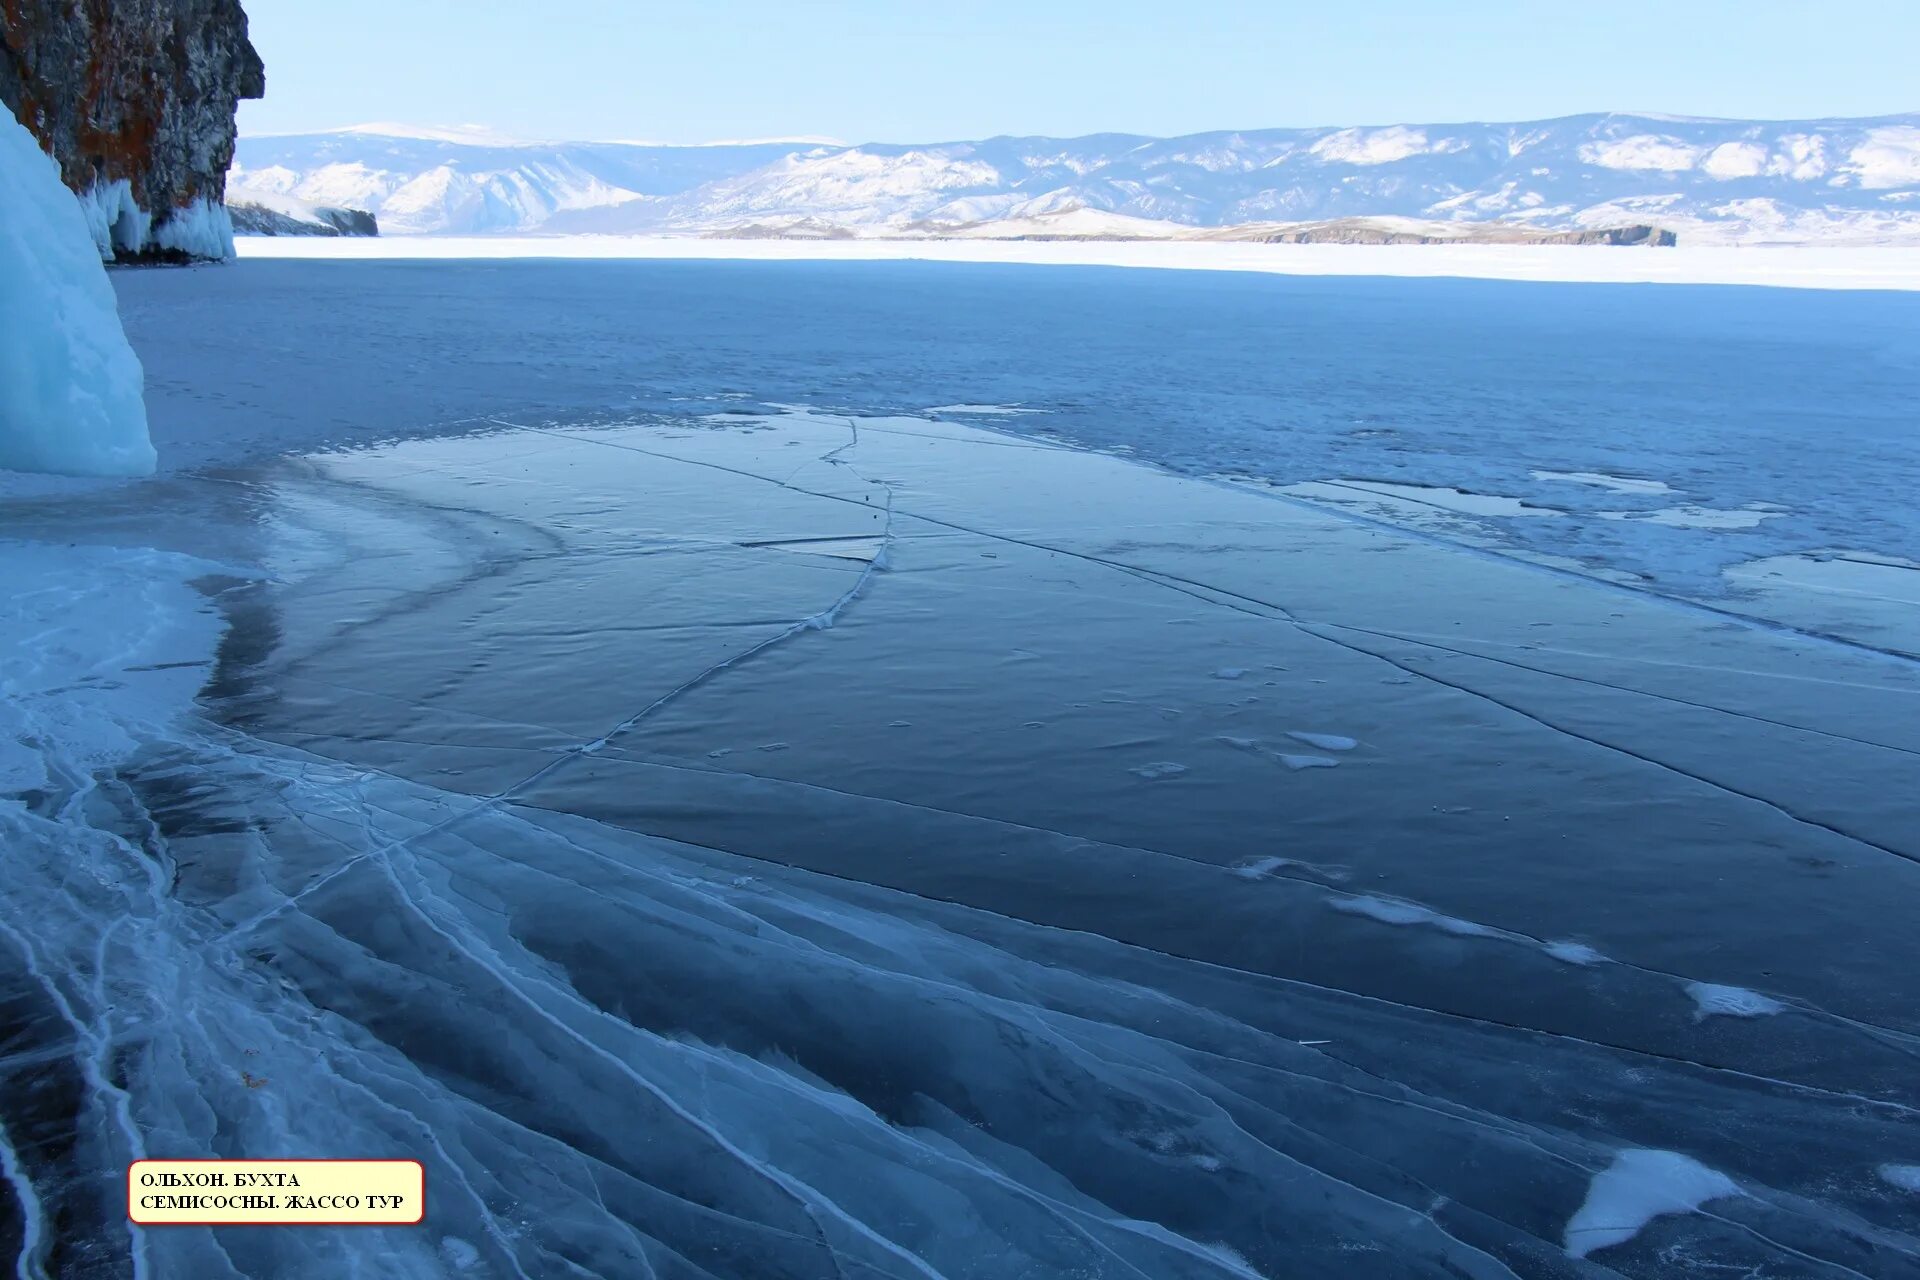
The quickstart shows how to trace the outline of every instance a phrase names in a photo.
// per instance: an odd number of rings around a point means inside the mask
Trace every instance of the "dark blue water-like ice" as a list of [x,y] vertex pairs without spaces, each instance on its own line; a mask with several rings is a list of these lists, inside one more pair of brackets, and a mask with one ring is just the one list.
[[[1497,335],[1528,349],[1511,396],[1617,406],[1596,321],[1661,373],[1663,411],[1799,325],[1831,358],[1763,427],[1784,439],[1823,402],[1885,444],[1901,410],[1859,368],[1912,372],[1872,343],[1913,318],[1897,301],[1723,291],[1513,293],[1463,284],[1299,283],[1002,271],[502,266],[259,269],[122,279],[176,463],[228,432],[255,439],[254,460],[9,507],[0,920],[2,1241],[24,1275],[888,1277],[1915,1276],[1918,1005],[1920,666],[1896,653],[1763,625],[1409,530],[1034,439],[1045,425],[1111,449],[1160,414],[1166,461],[1214,472],[1264,409],[1433,397],[1428,433],[1489,474],[1520,464],[1471,441],[1528,439],[1517,409],[1475,432],[1442,425],[1441,404],[1495,403]],[[137,1155],[395,1155],[428,1165],[430,1220],[417,1231],[126,1231],[119,1178]],[[1730,457],[1679,475],[1689,441],[1641,444],[1667,471],[1601,452],[1607,433],[1568,411],[1564,451],[1525,467],[1662,478],[1709,506],[1738,506]],[[1601,520],[1640,557],[1683,535],[1698,563],[1780,546],[1777,526],[1708,532]],[[1255,466],[1277,480],[1388,474],[1340,462],[1331,415]],[[1437,316],[1424,392],[1361,340]],[[1015,404],[1048,410],[1007,435],[880,407]],[[1817,464],[1806,481],[1867,550],[1869,497]],[[385,434],[418,438],[286,459],[275,446]],[[1517,493],[1444,470],[1436,447],[1398,478]],[[198,301],[194,329],[158,323],[183,295]],[[205,352],[248,353],[207,378]]]
[[[1687,594],[1722,594],[1725,565],[1791,552],[1846,549],[1920,560],[1913,471],[1920,406],[1920,296],[1894,292],[1357,278],[1325,279],[1171,271],[936,264],[657,262],[298,263],[253,261],[194,280],[212,331],[171,323],[178,296],[162,277],[121,277],[122,306],[158,377],[200,380],[158,408],[159,431],[197,430],[212,409],[228,434],[291,421],[306,441],[321,424],[341,440],[493,411],[682,411],[686,398],[719,395],[865,412],[912,412],[952,404],[1029,406],[1043,415],[975,420],[1137,454],[1189,473],[1243,473],[1285,484],[1345,477],[1498,493],[1573,512],[1577,518],[1495,522],[1499,540],[1640,575]],[[1781,508],[1757,527],[1716,533],[1596,516],[1686,506],[1738,511],[1754,503]],[[1533,478],[1534,471],[1620,475],[1661,481],[1675,492],[1652,498]],[[212,452],[190,444],[172,451],[176,463]],[[351,359],[352,377],[335,377],[333,359]]]

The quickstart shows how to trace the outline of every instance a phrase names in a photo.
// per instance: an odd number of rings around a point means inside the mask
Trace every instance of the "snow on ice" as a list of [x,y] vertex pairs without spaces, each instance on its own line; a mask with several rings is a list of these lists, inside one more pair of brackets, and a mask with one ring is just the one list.
[[1774,999],[1755,991],[1735,986],[1702,982],[1689,982],[1685,990],[1695,1004],[1697,1018],[1716,1016],[1739,1018],[1756,1018],[1774,1015],[1785,1011],[1786,1006]]
[[1585,1202],[1567,1225],[1565,1239],[1567,1252],[1578,1258],[1630,1241],[1657,1217],[1694,1212],[1712,1201],[1742,1194],[1733,1180],[1680,1153],[1656,1150],[1629,1150],[1620,1152],[1609,1166],[1594,1177]]

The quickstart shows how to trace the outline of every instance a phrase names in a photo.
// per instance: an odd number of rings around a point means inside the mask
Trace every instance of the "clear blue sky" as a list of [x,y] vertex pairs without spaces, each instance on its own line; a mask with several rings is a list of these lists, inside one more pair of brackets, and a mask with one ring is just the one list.
[[1015,133],[1070,135],[1109,130],[1162,134],[1267,126],[1523,119],[1610,109],[1740,117],[1861,116],[1920,110],[1920,0],[1677,0],[1670,4],[1521,0],[1244,0],[886,0],[545,0],[245,0],[268,71],[268,100],[242,107],[246,132],[290,132],[372,121],[478,125],[529,138],[717,139],[818,134],[853,141],[933,141]]

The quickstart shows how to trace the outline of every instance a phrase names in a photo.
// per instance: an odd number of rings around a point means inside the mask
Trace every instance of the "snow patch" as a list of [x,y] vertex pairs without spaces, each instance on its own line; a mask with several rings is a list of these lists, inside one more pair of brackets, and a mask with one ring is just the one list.
[[1354,750],[1359,744],[1356,739],[1340,735],[1306,732],[1290,732],[1288,736],[1295,740],[1323,750],[1341,752]]
[[1267,856],[1245,860],[1232,866],[1231,871],[1238,878],[1254,881],[1278,877],[1287,872],[1296,872],[1306,877],[1332,881],[1344,881],[1351,878],[1351,870],[1343,866],[1317,864],[1280,856]]
[[447,1236],[440,1241],[440,1254],[445,1263],[453,1272],[465,1272],[472,1271],[480,1265],[482,1257],[478,1249],[470,1243],[457,1237]]
[[1769,159],[1767,147],[1751,142],[1731,142],[1722,144],[1709,151],[1701,162],[1700,168],[1711,177],[1721,180],[1728,180],[1757,176],[1765,171]]
[[1157,780],[1179,776],[1188,772],[1187,767],[1177,762],[1163,761],[1134,767],[1130,771],[1138,776],[1151,780]]
[[389,194],[405,184],[404,180],[387,173],[371,169],[363,163],[329,163],[311,171],[288,193],[312,204],[333,207],[368,209],[385,216],[384,201]]
[[1417,903],[1371,895],[1332,899],[1331,904],[1334,909],[1347,914],[1364,916],[1387,924],[1399,926],[1426,926],[1459,936],[1489,937],[1498,936],[1497,931],[1480,924],[1445,915]]
[[1869,130],[1864,141],[1854,148],[1849,157],[1848,168],[1864,189],[1881,189],[1920,185],[1920,127],[1893,126]]
[[995,404],[971,404],[961,403],[934,407],[922,411],[929,414],[963,414],[979,416],[1020,416],[1044,413],[1045,411],[1015,405]]
[[1789,178],[1796,181],[1811,182],[1823,176],[1827,170],[1824,139],[1816,135],[1794,134],[1778,138],[1778,148],[1769,161],[1767,172],[1768,176]]
[[1685,990],[1696,1006],[1695,1021],[1712,1016],[1751,1018],[1775,1015],[1786,1011],[1786,1006],[1777,1000],[1746,988],[1695,981],[1687,984]]
[[1291,859],[1275,856],[1268,856],[1250,860],[1234,866],[1233,873],[1240,878],[1252,880],[1264,879],[1288,868],[1303,865]]
[[1587,143],[1579,148],[1578,155],[1585,162],[1602,168],[1635,171],[1682,172],[1693,169],[1700,157],[1700,149],[1668,137],[1653,135],[1636,135],[1611,141]]
[[1561,962],[1581,966],[1590,966],[1606,962],[1607,956],[1592,947],[1582,943],[1567,941],[1545,943],[1543,950],[1550,957]]
[[1643,1149],[1621,1151],[1609,1167],[1594,1177],[1584,1203],[1568,1223],[1565,1234],[1565,1251],[1576,1258],[1629,1241],[1657,1217],[1694,1212],[1711,1201],[1743,1194],[1731,1179],[1677,1152]]
[[285,165],[271,165],[256,169],[251,169],[236,161],[229,171],[229,190],[231,194],[236,187],[243,187],[250,193],[256,195],[263,192],[281,196],[289,196],[298,186],[301,180],[299,173]]
[[1345,129],[1321,139],[1308,148],[1309,152],[1324,162],[1371,166],[1391,163],[1433,150],[1424,130],[1402,126],[1392,126],[1379,129]]

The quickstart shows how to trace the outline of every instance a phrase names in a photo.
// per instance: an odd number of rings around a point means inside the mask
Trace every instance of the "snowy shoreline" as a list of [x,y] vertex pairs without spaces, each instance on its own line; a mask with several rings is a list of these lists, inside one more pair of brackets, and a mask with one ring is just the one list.
[[1761,247],[1685,246],[1657,249],[1581,246],[1487,245],[1292,245],[1127,241],[728,240],[580,235],[570,236],[308,238],[238,237],[240,258],[371,260],[623,259],[763,261],[916,261],[1230,271],[1306,276],[1442,277],[1573,283],[1736,285],[1820,289],[1920,291],[1920,249],[1895,247]]

